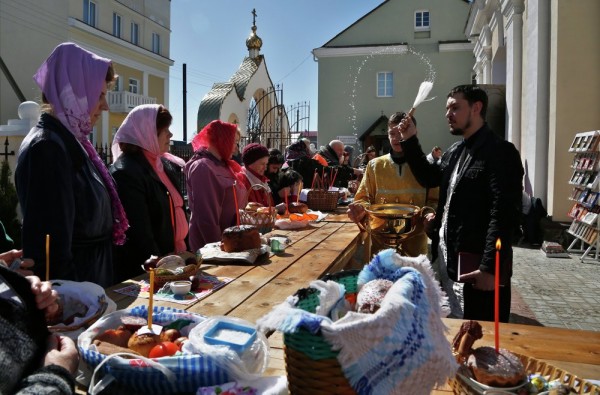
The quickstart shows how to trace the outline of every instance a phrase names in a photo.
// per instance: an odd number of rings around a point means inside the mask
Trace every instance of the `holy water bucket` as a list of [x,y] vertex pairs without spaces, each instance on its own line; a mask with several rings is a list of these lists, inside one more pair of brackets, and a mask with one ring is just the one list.
[[387,247],[396,249],[399,253],[403,254],[403,250],[402,246],[405,241],[416,233],[421,231],[423,218],[427,212],[435,213],[434,209],[427,206],[419,207],[411,204],[391,203],[386,203],[382,204],[375,204],[366,209],[369,216],[366,224],[358,224],[360,228],[368,233],[381,244]]

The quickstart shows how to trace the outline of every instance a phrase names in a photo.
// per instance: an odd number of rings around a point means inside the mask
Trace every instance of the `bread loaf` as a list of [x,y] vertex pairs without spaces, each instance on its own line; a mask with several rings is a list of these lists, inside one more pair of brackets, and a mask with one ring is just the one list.
[[251,225],[242,225],[230,227],[225,229],[222,236],[221,249],[226,252],[239,252],[253,249],[260,248],[261,244],[260,234],[255,226]]

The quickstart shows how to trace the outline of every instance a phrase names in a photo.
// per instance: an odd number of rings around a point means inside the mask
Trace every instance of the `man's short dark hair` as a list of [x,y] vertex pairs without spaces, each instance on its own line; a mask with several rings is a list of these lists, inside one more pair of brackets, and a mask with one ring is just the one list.
[[[404,112],[394,112],[389,118],[388,123],[388,127],[399,124],[406,116],[407,114]],[[414,116],[410,116],[415,126],[417,126],[417,122]]]
[[452,89],[446,98],[454,97],[457,93],[462,93],[463,97],[467,100],[470,106],[471,106],[478,101],[482,103],[482,107],[480,113],[481,117],[485,120],[487,111],[488,101],[488,97],[486,92],[482,88],[477,85],[459,85]]

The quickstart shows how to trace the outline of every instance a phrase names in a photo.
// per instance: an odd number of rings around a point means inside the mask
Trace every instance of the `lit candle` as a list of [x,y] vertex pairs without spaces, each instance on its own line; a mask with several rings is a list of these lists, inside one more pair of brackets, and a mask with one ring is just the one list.
[[148,314],[147,321],[149,330],[152,331],[153,300],[154,286],[154,276],[155,274],[154,269],[150,269],[150,276],[149,274],[150,280],[149,297]]
[[500,255],[501,243],[500,238],[498,238],[496,244],[495,274],[495,290],[494,288],[495,296],[495,307],[495,349],[498,354],[499,350],[499,298],[500,276]]
[[50,267],[49,269],[50,263],[50,235],[48,234],[46,234],[46,281],[49,281],[50,273],[49,274]]
[[232,187],[233,189],[233,194],[235,207],[236,215],[236,223],[238,227],[240,225],[239,210],[237,198],[236,187],[237,181],[234,181],[234,183]]
[[289,214],[288,213],[288,194],[286,193],[284,194],[285,210],[285,215]]
[[299,183],[298,191],[297,189],[296,203],[300,202],[299,201],[300,195],[302,191],[303,187],[303,183],[301,180]]

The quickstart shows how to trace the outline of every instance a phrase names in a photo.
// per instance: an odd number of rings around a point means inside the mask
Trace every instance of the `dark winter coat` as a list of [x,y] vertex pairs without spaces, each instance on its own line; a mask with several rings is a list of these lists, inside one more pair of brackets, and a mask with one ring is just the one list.
[[[402,143],[403,151],[411,169],[417,178],[425,186],[434,187],[437,180],[440,184],[440,191],[438,207],[434,224],[434,233],[438,235],[447,199],[451,199],[447,221],[446,245],[448,253],[447,264],[449,277],[453,280],[457,281],[458,252],[467,252],[483,254],[480,270],[493,274],[495,270],[496,240],[500,238],[502,246],[500,254],[501,280],[504,284],[512,274],[512,245],[513,235],[520,225],[522,197],[522,184],[524,172],[519,153],[513,144],[502,139],[491,131],[486,124],[466,141],[453,144],[444,154],[439,166],[428,163],[416,137],[411,138]],[[447,196],[451,175],[463,149],[467,149],[463,168],[451,197]],[[437,250],[437,243],[431,247]]]
[[113,285],[112,241],[113,217],[109,193],[94,165],[78,141],[56,118],[44,113],[36,127],[32,129],[21,144],[15,174],[15,182],[23,217],[22,238],[24,257],[35,260],[34,273],[41,278],[46,278],[46,235],[50,235],[50,278],[93,282],[105,287]]
[[55,365],[42,367],[47,348],[47,343],[49,334],[43,312],[37,308],[35,298],[31,290],[31,286],[28,280],[16,273],[0,265],[0,289],[7,288],[12,289],[19,297],[20,301],[0,296],[0,394],[37,394],[42,395],[49,394],[64,395],[74,393],[74,380],[71,374],[65,368]]
[[[116,283],[136,276],[143,273],[141,266],[151,255],[162,256],[174,252],[174,231],[171,214],[174,209],[167,189],[141,151],[134,153],[123,153],[109,169],[116,183],[119,196],[125,210],[130,226],[126,233],[127,240],[123,246],[115,246],[114,269]],[[183,173],[181,168],[168,160],[161,158],[165,172],[173,184],[178,188]]]

